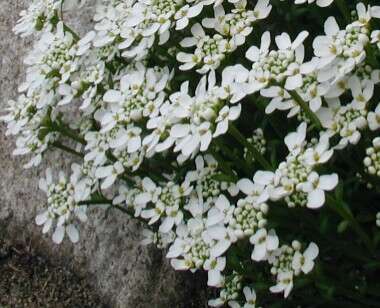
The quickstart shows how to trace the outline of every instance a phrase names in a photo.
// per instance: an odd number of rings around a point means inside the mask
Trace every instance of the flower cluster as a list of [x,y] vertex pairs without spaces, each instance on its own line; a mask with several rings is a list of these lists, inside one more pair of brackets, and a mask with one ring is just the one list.
[[[46,207],[36,218],[36,223],[43,226],[43,234],[53,228],[53,242],[61,243],[66,233],[73,243],[79,240],[80,223],[86,223],[88,209],[97,203],[116,209],[145,223],[143,244],[153,244],[167,251],[166,255],[175,270],[206,271],[208,286],[220,289],[219,296],[209,301],[210,307],[255,308],[256,300],[265,302],[264,292],[281,293],[288,299],[294,286],[313,280],[325,299],[333,297],[324,277],[326,271],[343,261],[339,256],[372,261],[378,240],[371,240],[366,232],[380,221],[378,210],[374,212],[373,206],[357,208],[344,200],[361,203],[361,190],[369,188],[368,196],[375,199],[380,189],[380,109],[378,85],[380,81],[380,7],[369,1],[298,0],[285,2],[273,0],[103,0],[96,4],[93,29],[81,37],[63,21],[63,12],[85,1],[33,0],[13,30],[22,36],[33,35],[35,43],[25,60],[27,66],[25,80],[19,87],[20,97],[10,101],[1,119],[8,125],[6,133],[16,137],[15,155],[28,155],[31,159],[24,167],[39,166],[49,148],[63,150],[78,158],[68,178],[61,171],[55,183],[50,168],[39,184],[48,197]],[[340,239],[333,234],[337,229],[340,236],[348,236],[347,228],[359,235],[360,241],[348,239],[353,249],[329,243]],[[366,281],[355,265],[343,268],[356,270],[347,279]],[[310,273],[318,262],[325,263],[334,263],[320,266],[317,275],[301,277]],[[335,255],[317,259],[322,245],[331,247],[322,250]],[[359,247],[369,250],[369,256],[357,257]],[[296,22],[299,29],[291,29],[290,22]],[[361,225],[370,219],[371,227]],[[312,22],[297,22],[311,18]]]

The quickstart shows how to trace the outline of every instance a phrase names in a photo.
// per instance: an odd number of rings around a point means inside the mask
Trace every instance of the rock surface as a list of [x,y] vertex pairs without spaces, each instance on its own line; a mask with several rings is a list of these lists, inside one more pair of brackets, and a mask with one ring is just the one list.
[[[54,263],[64,264],[90,281],[91,285],[110,307],[187,307],[206,307],[204,286],[204,279],[188,274],[176,273],[169,266],[162,253],[154,248],[143,247],[139,244],[141,239],[141,226],[112,210],[106,218],[102,210],[92,210],[89,221],[81,231],[81,241],[75,245],[65,241],[60,247],[51,242],[50,236],[42,235],[41,228],[34,224],[34,217],[46,200],[38,188],[38,180],[48,165],[56,169],[67,169],[70,157],[63,157],[61,152],[50,152],[45,164],[36,169],[28,170],[23,169],[24,160],[11,155],[14,148],[14,138],[5,136],[5,124],[0,122],[0,237],[6,238],[19,242],[27,242],[48,257]],[[23,79],[24,73],[23,58],[33,42],[17,38],[11,30],[18,18],[19,12],[30,2],[26,0],[0,0],[0,107],[3,112],[8,100],[17,97],[17,86]]]

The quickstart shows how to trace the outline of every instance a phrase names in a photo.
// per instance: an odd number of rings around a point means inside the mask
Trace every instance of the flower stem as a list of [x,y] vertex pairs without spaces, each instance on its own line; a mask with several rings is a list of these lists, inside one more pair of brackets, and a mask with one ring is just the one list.
[[64,18],[63,13],[63,8],[65,0],[62,0],[60,6],[60,15],[62,22]]
[[357,221],[349,208],[344,202],[338,202],[336,199],[329,195],[327,195],[326,200],[326,204],[332,209],[336,212],[345,220],[349,221],[351,226],[353,229],[359,236],[362,240],[362,241],[370,252],[373,253],[374,249],[373,244],[368,236]]
[[85,156],[82,153],[78,152],[75,150],[69,147],[64,145],[61,143],[57,141],[55,143],[54,141],[51,145],[62,150],[72,154],[80,157],[82,158]]
[[317,128],[319,130],[323,129],[320,121],[313,111],[310,109],[308,105],[301,97],[297,92],[293,90],[294,91],[288,91],[291,96],[302,109],[306,114],[308,117],[314,124]]
[[84,138],[78,134],[78,133],[67,126],[66,126],[61,123],[55,122],[51,122],[50,124],[50,128],[54,131],[58,132],[65,136],[70,138],[84,145],[86,142]]
[[346,23],[350,23],[351,19],[351,15],[350,10],[346,3],[346,0],[335,0],[336,5],[342,14],[346,22]]
[[81,201],[77,204],[82,205],[93,205],[106,204],[110,204],[111,206],[112,202],[113,201],[103,198],[105,199],[94,199]]
[[224,145],[225,144],[219,141],[220,140],[215,140],[216,145],[220,148],[221,152],[225,155],[241,168],[246,175],[250,176],[251,174],[250,170],[252,169],[244,159],[243,160],[237,159],[239,160],[236,160],[236,156],[233,152],[229,147]]
[[235,124],[231,123],[229,125],[229,131],[232,136],[242,145],[248,149],[252,154],[255,159],[261,166],[267,170],[273,170],[273,168],[271,165],[264,157],[253,145],[249,143],[246,139],[234,125]]
[[63,24],[63,26],[64,30],[72,34],[73,37],[76,42],[80,40],[80,36],[73,30],[68,26],[65,24]]
[[[267,115],[266,119],[274,131],[280,139],[283,139],[283,135],[281,131],[281,129],[279,129],[277,124],[272,117],[273,117],[273,114],[269,114],[271,115]],[[265,110],[266,107],[268,103],[267,101],[263,101],[263,97],[257,98],[254,97],[251,101],[261,112],[266,113]]]
[[81,201],[77,204],[82,205],[96,205],[107,204],[114,208],[118,209],[120,211],[130,216],[130,217],[146,224],[147,222],[140,217],[135,217],[133,213],[124,207],[117,204],[113,204],[112,201],[105,198],[96,198],[94,199]]

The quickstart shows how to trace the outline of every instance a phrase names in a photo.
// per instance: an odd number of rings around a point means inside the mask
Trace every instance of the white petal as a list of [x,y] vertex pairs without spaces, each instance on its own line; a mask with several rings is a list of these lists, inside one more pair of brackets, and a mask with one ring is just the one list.
[[238,181],[236,185],[243,193],[247,195],[251,195],[254,191],[254,186],[253,182],[248,179],[242,179]]
[[256,172],[253,179],[255,183],[257,183],[263,185],[267,185],[271,183],[273,181],[274,177],[274,173],[269,171],[262,171],[260,170]]
[[43,227],[42,232],[43,234],[47,233],[50,229],[53,223],[53,220],[50,218],[48,218]]
[[133,153],[140,149],[141,145],[141,140],[140,136],[135,136],[137,137],[133,137],[128,143],[128,153]]
[[57,228],[56,226],[55,232],[53,234],[52,239],[56,244],[60,244],[63,240],[65,231],[65,227],[63,226],[58,226]]
[[292,44],[292,49],[295,49],[299,47],[304,41],[308,36],[310,34],[306,31],[301,31],[303,32],[299,33],[297,37]]
[[103,98],[105,102],[115,103],[116,102],[121,102],[122,100],[122,96],[120,92],[116,90],[108,90],[104,95],[104,97]]
[[291,47],[291,42],[290,38],[288,34],[284,32],[280,35],[276,36],[275,39],[276,45],[277,45],[279,49],[287,49]]
[[302,86],[303,82],[303,80],[301,74],[296,74],[298,75],[291,76],[286,79],[285,88],[289,90],[293,90],[298,88]]
[[256,46],[252,46],[247,50],[246,54],[246,58],[253,62],[259,61],[258,60],[260,55],[260,51]]
[[272,251],[278,248],[279,244],[279,240],[274,230],[272,229],[268,232],[266,244],[268,250]]
[[303,254],[306,258],[314,260],[318,255],[319,253],[319,249],[317,245],[313,242],[311,242],[308,247]]
[[[191,47],[197,44],[197,39],[193,37],[187,37],[183,39],[180,43],[181,46],[186,48],[187,47]],[[178,56],[177,58],[180,62],[181,60],[178,59]],[[184,62],[183,60],[182,62]]]
[[308,200],[307,207],[310,208],[318,208],[322,206],[325,202],[325,195],[323,190],[321,189],[316,189],[314,190],[308,194]]
[[41,225],[45,223],[47,221],[48,217],[48,211],[46,211],[36,216],[35,221],[37,225]]
[[115,181],[117,177],[115,177],[117,176],[113,174],[107,177],[106,178],[102,183],[101,186],[102,189],[106,189],[110,187],[111,187],[111,186]]
[[254,249],[251,255],[252,260],[256,261],[260,261],[264,259],[266,255],[267,252],[265,243],[260,243],[262,244],[256,244],[254,247]]
[[189,132],[190,128],[188,124],[176,124],[171,128],[170,135],[175,138],[181,138],[186,136]]
[[182,18],[178,20],[177,20],[176,24],[176,28],[174,29],[178,30],[181,30],[185,28],[188,24],[189,23],[189,19],[185,17],[183,18]]
[[222,255],[225,251],[227,251],[231,244],[231,242],[227,240],[220,240],[215,246],[210,249],[210,255],[213,257],[218,257]]
[[193,25],[191,29],[191,33],[195,36],[193,37],[200,38],[205,36],[205,33],[202,27],[199,23],[197,23]]
[[223,277],[221,274],[221,272],[215,269],[212,269],[208,271],[208,280],[207,285],[213,287],[221,287],[223,281]]
[[314,261],[308,259],[307,258],[301,268],[304,273],[307,274],[313,269],[314,265]]
[[339,27],[334,17],[330,16],[325,22],[324,26],[324,30],[325,32],[328,36],[332,36],[338,33],[339,31]]
[[194,17],[198,16],[201,12],[203,8],[203,3],[199,3],[199,4],[193,6],[189,8],[187,15],[187,16],[191,18]]
[[143,188],[148,191],[152,191],[156,189],[156,185],[149,177],[145,177],[142,182]]
[[335,174],[328,175],[324,175],[320,176],[319,181],[319,186],[321,189],[329,191],[333,189],[337,186],[338,182],[338,175],[334,173]]
[[174,224],[174,219],[171,217],[166,217],[159,227],[159,231],[162,233],[168,233],[172,228]]
[[189,267],[185,260],[172,259],[171,262],[171,266],[176,270],[188,270],[189,268]]
[[79,240],[79,233],[77,229],[74,225],[71,224],[66,227],[66,231],[72,243],[77,243]]
[[208,228],[207,231],[208,236],[212,239],[219,240],[223,240],[226,236],[227,232],[224,226],[222,225],[215,225]]

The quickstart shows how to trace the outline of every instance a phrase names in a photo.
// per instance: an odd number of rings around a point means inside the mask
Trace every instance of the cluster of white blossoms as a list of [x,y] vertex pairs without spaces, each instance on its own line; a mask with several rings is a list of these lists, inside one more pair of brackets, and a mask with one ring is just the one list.
[[370,147],[366,149],[366,156],[364,159],[364,164],[368,173],[373,175],[380,176],[380,138],[376,137],[372,142],[373,146]]
[[[357,230],[353,215],[345,205],[337,208],[333,191],[347,174],[339,164],[352,153],[361,157],[355,171],[375,189],[380,177],[380,105],[376,93],[380,78],[380,31],[379,27],[380,7],[358,3],[342,10],[343,18],[328,17],[319,33],[310,33],[300,23],[292,34],[272,29],[271,23],[286,23],[271,19],[283,2],[264,0],[103,0],[96,5],[93,29],[81,37],[64,22],[64,10],[84,5],[84,1],[34,0],[16,25],[15,32],[23,36],[32,35],[36,42],[24,61],[27,66],[25,81],[19,87],[20,96],[10,103],[1,119],[7,123],[7,133],[16,137],[15,155],[27,155],[31,158],[25,167],[39,166],[48,149],[60,149],[77,157],[80,162],[74,163],[69,178],[61,172],[56,183],[49,168],[39,187],[47,194],[47,204],[36,220],[45,233],[53,228],[53,242],[61,243],[66,233],[73,243],[79,240],[80,223],[86,222],[89,209],[99,203],[115,208],[146,224],[143,243],[166,249],[172,267],[177,270],[207,271],[209,287],[221,288],[219,297],[208,302],[211,307],[254,308],[256,304],[256,268],[269,277],[271,291],[288,297],[298,276],[311,273],[320,249],[299,230],[284,231],[288,219],[277,220],[280,211],[316,211],[327,203]],[[335,5],[333,0],[288,0],[289,11],[306,4],[309,10],[315,4],[327,13]],[[374,224],[380,225],[379,213],[374,213]]]
[[51,169],[47,169],[45,178],[40,179],[39,185],[40,189],[46,193],[48,202],[48,207],[41,214],[37,215],[36,220],[37,225],[43,225],[43,233],[48,232],[55,223],[55,229],[52,238],[55,243],[61,243],[66,232],[70,239],[74,243],[78,242],[79,238],[79,232],[75,224],[75,219],[85,223],[87,220],[86,212],[87,208],[85,204],[81,204],[80,202],[86,200],[90,194],[90,191],[82,189],[82,183],[83,179],[78,171],[79,166],[74,164],[72,176],[68,180],[62,172],[59,173],[59,179],[57,183],[54,184]]

